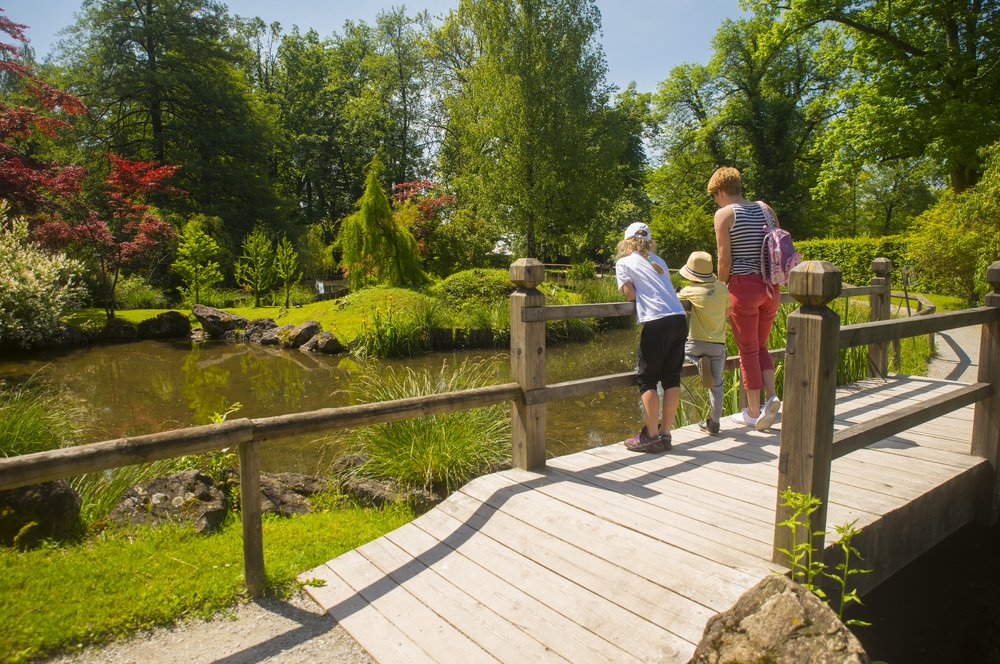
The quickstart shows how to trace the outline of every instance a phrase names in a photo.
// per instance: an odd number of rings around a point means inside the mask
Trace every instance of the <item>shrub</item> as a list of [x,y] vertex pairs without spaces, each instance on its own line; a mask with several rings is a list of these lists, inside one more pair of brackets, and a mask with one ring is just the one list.
[[841,270],[843,283],[860,286],[869,284],[873,275],[871,264],[875,258],[883,257],[892,260],[893,270],[890,276],[894,285],[901,286],[901,275],[900,268],[909,262],[906,237],[898,236],[846,238],[837,238],[803,241],[795,243],[804,260],[820,260],[830,262]]
[[119,308],[124,310],[137,309],[162,309],[167,308],[168,302],[164,293],[159,289],[149,284],[139,275],[130,275],[118,281],[115,298]]
[[482,303],[489,303],[508,298],[516,288],[510,280],[509,270],[474,268],[454,273],[431,288],[432,294],[449,304],[462,306],[473,302]]
[[0,208],[0,345],[11,345],[28,348],[39,343],[56,328],[66,311],[83,299],[84,291],[78,275],[84,270],[81,264],[61,254],[51,254],[29,241],[27,223],[19,219],[8,220],[6,202]]
[[[393,481],[402,487],[424,489],[446,495],[479,475],[491,471],[510,456],[510,415],[507,405],[451,412],[345,431],[339,438],[345,449],[365,460],[348,472],[361,476]],[[494,361],[465,361],[453,369],[444,362],[438,372],[415,372],[409,368],[398,373],[391,368],[374,367],[359,378],[358,389],[365,401],[385,401],[486,386],[497,383],[498,369]]]

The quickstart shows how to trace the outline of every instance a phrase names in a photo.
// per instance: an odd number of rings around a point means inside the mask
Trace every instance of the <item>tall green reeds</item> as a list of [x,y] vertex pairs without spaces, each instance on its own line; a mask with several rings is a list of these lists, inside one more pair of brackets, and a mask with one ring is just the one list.
[[[510,413],[506,404],[489,407],[452,412],[349,430],[339,434],[333,442],[338,443],[350,454],[358,455],[362,462],[348,471],[354,475],[392,481],[402,488],[425,489],[445,496],[473,478],[495,468],[510,457]],[[365,401],[384,401],[428,395],[490,385],[497,383],[498,369],[494,361],[466,361],[454,367],[444,362],[437,372],[396,371],[391,368],[374,368],[360,376],[357,389]]]
[[44,384],[36,374],[20,384],[0,383],[0,456],[12,456],[49,450],[77,444],[87,424],[86,411],[81,402],[64,391]]

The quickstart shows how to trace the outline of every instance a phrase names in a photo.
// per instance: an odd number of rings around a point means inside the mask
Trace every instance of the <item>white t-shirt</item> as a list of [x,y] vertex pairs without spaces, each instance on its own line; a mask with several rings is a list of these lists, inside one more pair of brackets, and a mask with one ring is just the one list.
[[[648,259],[635,252],[630,255],[622,258],[616,264],[616,277],[619,289],[626,283],[631,283],[636,291],[636,309],[638,323],[644,323],[670,315],[686,315],[671,282],[667,266],[659,256],[652,253]],[[660,266],[662,274],[658,273],[653,267],[654,263]]]

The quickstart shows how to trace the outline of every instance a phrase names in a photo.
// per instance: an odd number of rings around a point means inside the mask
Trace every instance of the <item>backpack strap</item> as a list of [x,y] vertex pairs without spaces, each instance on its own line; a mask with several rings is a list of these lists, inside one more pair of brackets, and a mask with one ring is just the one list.
[[770,230],[775,230],[778,226],[776,221],[769,207],[762,201],[757,200],[756,203],[761,209],[764,215],[767,226]]

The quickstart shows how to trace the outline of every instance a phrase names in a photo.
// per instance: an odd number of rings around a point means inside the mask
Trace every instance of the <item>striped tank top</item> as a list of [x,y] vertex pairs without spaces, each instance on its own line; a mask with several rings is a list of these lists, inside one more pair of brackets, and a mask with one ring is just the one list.
[[765,234],[766,219],[760,206],[756,202],[744,204],[732,204],[735,220],[730,232],[732,265],[731,274],[761,274],[761,263],[760,259],[761,249]]

